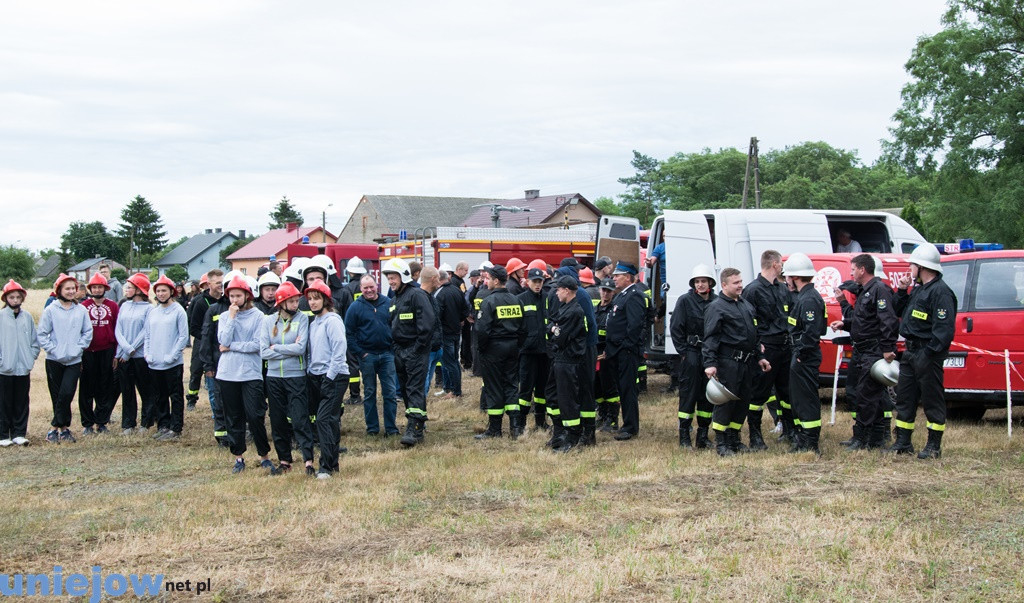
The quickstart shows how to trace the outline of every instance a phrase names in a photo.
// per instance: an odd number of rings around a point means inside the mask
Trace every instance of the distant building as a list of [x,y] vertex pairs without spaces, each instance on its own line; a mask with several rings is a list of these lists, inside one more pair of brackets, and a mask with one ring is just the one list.
[[[558,195],[540,196],[538,189],[525,190],[525,195],[523,199],[505,200],[500,202],[503,206],[530,209],[530,212],[499,212],[500,228],[532,228],[555,227],[564,225],[567,218],[569,225],[596,223],[602,214],[599,209],[578,193]],[[493,225],[491,207],[482,207],[476,209],[458,225],[476,227],[488,227]]]
[[36,262],[34,267],[35,271],[33,278],[35,280],[55,280],[59,272],[60,258],[60,254],[53,254],[47,258],[39,258]]
[[[87,282],[98,270],[101,264],[108,264],[112,270],[117,269],[126,269],[124,265],[113,260],[103,257],[95,257],[78,263],[70,267],[67,272],[68,275],[81,281]],[[55,254],[54,258],[58,258],[59,263],[59,256]]]
[[239,270],[246,274],[255,276],[260,267],[268,263],[270,258],[274,257],[277,261],[287,262],[287,248],[289,244],[301,243],[304,237],[308,237],[311,243],[329,244],[337,242],[337,236],[319,226],[313,227],[301,227],[294,223],[289,223],[286,228],[271,230],[232,253],[227,257],[233,270]]
[[491,203],[505,203],[500,200],[480,198],[443,197],[389,195],[363,195],[337,239],[339,243],[351,243],[370,244],[385,234],[397,234],[405,230],[411,238],[418,229],[442,226],[461,226],[467,217],[478,209],[473,206]]
[[237,237],[233,232],[226,231],[222,232],[221,228],[208,229],[203,233],[195,235],[173,249],[153,264],[162,276],[168,268],[177,265],[181,265],[187,269],[189,279],[197,279],[210,270],[220,266],[219,252],[246,234],[242,229]]

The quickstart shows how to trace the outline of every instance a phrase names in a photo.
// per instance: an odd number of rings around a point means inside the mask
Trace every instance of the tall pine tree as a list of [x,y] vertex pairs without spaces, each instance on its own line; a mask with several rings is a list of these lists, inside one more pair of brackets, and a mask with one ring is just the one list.
[[166,245],[166,233],[163,229],[162,219],[159,214],[143,196],[136,196],[121,212],[121,222],[116,233],[125,249],[138,254],[153,254],[163,249]]
[[269,215],[271,220],[268,226],[269,229],[275,229],[286,228],[287,224],[293,222],[301,226],[304,221],[302,216],[295,208],[287,197],[283,196]]

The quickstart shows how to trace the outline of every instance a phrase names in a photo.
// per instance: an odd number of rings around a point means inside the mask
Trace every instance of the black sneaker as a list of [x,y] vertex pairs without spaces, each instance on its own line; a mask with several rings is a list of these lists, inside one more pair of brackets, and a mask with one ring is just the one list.
[[59,432],[55,429],[51,429],[47,434],[45,440],[46,442],[58,444],[59,442]]
[[76,443],[76,440],[69,429],[64,429],[60,434],[60,442]]
[[290,472],[292,467],[290,463],[284,462],[279,462],[277,469],[277,474],[284,474]]
[[237,459],[232,469],[232,474],[237,474],[242,472],[245,468],[245,464],[243,459]]
[[106,425],[100,425],[96,427],[96,433],[98,434],[102,434],[110,432]]
[[186,410],[191,411],[195,411],[196,409],[196,403],[192,402],[189,402],[186,406]]
[[86,436],[95,435],[96,431],[92,426],[88,426],[83,429],[82,436]]
[[313,466],[309,465],[308,465],[306,466],[305,467],[305,473],[307,476],[314,477],[316,474],[316,470]]
[[260,466],[262,468],[268,469],[270,475],[277,475],[280,473],[276,467],[274,466],[273,462],[268,459],[261,461]]

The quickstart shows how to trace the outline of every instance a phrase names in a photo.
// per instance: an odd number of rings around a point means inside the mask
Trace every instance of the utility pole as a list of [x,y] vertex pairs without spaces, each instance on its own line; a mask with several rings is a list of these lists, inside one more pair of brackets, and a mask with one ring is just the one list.
[[755,137],[751,137],[749,146],[744,181],[741,204],[741,209],[746,209],[747,205],[748,190],[751,177],[751,172],[753,168],[753,176],[755,203],[755,208],[760,208],[759,168],[758,153],[758,139]]
[[333,203],[329,203],[322,211],[322,234],[323,242],[325,243],[327,242],[326,237],[327,232],[326,231],[326,209],[333,206]]

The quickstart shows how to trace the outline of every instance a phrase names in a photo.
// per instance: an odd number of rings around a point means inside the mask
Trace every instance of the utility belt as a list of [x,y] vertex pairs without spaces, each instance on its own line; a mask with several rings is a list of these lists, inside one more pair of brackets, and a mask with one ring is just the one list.
[[762,344],[769,345],[781,345],[783,346],[791,344],[791,337],[787,334],[779,334],[775,335],[763,336],[760,340]]
[[703,341],[700,337],[695,335],[687,336],[686,343],[688,346],[692,346],[698,348],[702,347]]
[[756,356],[756,352],[752,350],[743,350],[727,346],[720,346],[718,353],[719,357],[724,357],[739,362],[747,362]]
[[856,351],[866,351],[870,350],[875,349],[879,346],[879,339],[864,339],[866,340],[854,341],[852,344]]
[[915,352],[924,348],[927,344],[927,340],[923,339],[911,339],[909,338],[905,340],[905,346],[908,351]]

